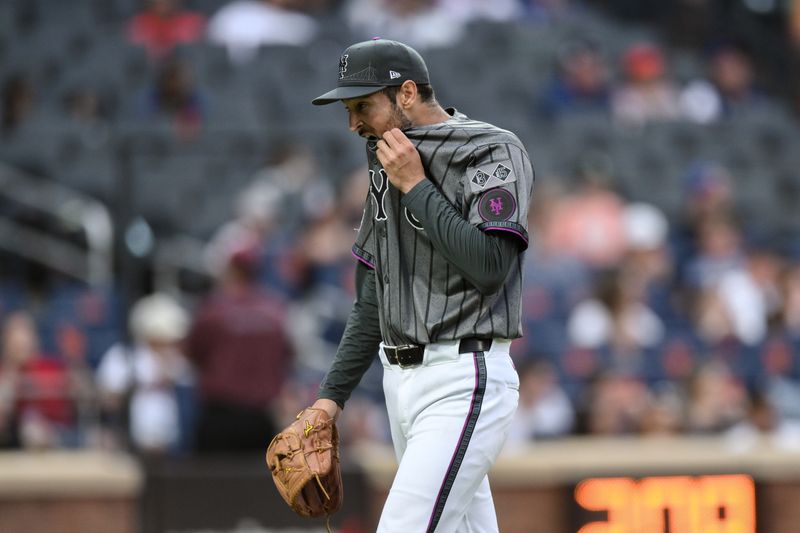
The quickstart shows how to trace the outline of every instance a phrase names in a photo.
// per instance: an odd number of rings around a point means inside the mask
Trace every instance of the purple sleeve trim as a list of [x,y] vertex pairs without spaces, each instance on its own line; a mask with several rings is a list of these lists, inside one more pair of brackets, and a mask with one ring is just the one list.
[[510,228],[496,227],[489,227],[484,230],[485,232],[494,231],[500,231],[509,232],[519,237],[524,241],[526,245],[529,243],[528,238],[521,232]]
[[369,268],[373,270],[375,270],[375,265],[372,264],[363,258],[358,255],[353,251],[351,251],[352,255],[359,261],[361,262]]

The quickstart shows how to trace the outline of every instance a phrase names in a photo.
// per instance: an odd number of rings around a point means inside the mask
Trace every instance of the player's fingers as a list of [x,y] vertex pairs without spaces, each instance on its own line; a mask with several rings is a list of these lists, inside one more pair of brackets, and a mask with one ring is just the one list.
[[383,136],[387,143],[394,149],[398,149],[405,144],[410,144],[410,142],[405,135],[399,128],[395,128],[386,131]]
[[391,164],[392,159],[393,161],[394,154],[385,141],[381,140],[376,145],[376,155],[381,163],[385,167]]

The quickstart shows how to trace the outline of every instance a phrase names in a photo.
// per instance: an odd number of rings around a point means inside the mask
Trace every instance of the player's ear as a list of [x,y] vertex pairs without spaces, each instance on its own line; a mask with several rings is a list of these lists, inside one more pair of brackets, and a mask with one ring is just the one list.
[[408,109],[416,100],[418,95],[416,83],[410,80],[406,80],[400,87],[400,89],[397,94],[399,100],[398,104],[401,108]]

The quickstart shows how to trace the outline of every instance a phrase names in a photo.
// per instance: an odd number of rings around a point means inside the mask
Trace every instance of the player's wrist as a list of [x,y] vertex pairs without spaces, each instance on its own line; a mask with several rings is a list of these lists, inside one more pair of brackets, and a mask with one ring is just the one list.
[[332,419],[337,419],[342,410],[340,406],[333,400],[327,399],[325,398],[321,398],[316,400],[312,406],[312,408],[321,409],[325,411]]
[[415,178],[410,179],[404,182],[402,188],[400,189],[403,194],[408,194],[416,187],[421,183],[426,182],[426,178],[423,174],[423,176]]

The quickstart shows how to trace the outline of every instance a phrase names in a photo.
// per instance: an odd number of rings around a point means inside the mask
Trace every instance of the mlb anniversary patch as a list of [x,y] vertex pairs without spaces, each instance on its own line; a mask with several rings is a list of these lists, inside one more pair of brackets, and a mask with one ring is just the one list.
[[471,191],[476,193],[516,181],[516,177],[514,174],[510,161],[499,161],[468,169],[467,174]]
[[493,221],[495,222],[508,220],[516,211],[517,205],[513,194],[507,190],[502,188],[496,188],[487,191],[481,195],[478,201],[478,210],[481,217],[484,221]]

